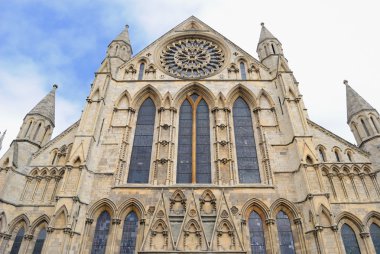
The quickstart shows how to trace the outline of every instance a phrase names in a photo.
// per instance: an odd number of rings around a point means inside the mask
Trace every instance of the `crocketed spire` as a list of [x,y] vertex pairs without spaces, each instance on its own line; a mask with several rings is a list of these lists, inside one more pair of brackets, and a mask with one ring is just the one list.
[[58,87],[55,83],[52,90],[26,115],[39,115],[45,117],[50,120],[50,121],[54,127],[55,123],[55,94],[56,90]]
[[344,84],[346,85],[346,91],[347,111],[347,121],[349,122],[352,117],[359,112],[365,110],[376,110],[366,101],[353,89],[352,89],[347,80],[344,80]]

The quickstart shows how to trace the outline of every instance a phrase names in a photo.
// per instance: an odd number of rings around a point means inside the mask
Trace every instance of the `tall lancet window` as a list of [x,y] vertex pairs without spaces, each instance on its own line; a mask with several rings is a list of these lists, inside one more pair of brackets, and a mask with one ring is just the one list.
[[24,228],[22,228],[24,227],[20,228],[14,240],[14,241],[10,254],[18,254],[19,250],[21,246],[22,242],[25,232]]
[[249,227],[250,237],[251,253],[254,254],[264,254],[266,253],[265,242],[262,219],[260,217],[254,210],[250,215],[249,217],[249,221],[248,225]]
[[149,174],[151,162],[151,158],[153,139],[154,128],[156,109],[154,103],[151,98],[147,98],[141,106],[138,113],[135,133],[130,163],[128,179],[128,183],[148,183],[149,179]]
[[373,243],[376,251],[376,253],[380,253],[380,228],[377,224],[373,223],[372,223],[370,227],[370,233],[372,240]]
[[260,183],[260,175],[257,156],[256,147],[254,136],[251,113],[248,105],[240,96],[235,102],[233,106],[233,113],[234,129],[236,149],[237,160],[239,180],[240,183]]
[[294,243],[293,238],[290,221],[287,215],[282,211],[280,211],[277,215],[276,219],[277,221],[277,228],[280,245],[280,253],[288,254],[292,254],[295,253]]
[[138,225],[138,218],[135,212],[130,212],[126,217],[124,221],[123,232],[121,241],[120,254],[133,254],[135,253]]
[[45,239],[46,239],[46,230],[44,227],[39,233],[34,247],[33,252],[32,254],[41,254]]
[[355,254],[359,254],[361,253],[360,250],[355,233],[349,225],[345,224],[344,223],[341,229],[341,234],[346,252],[346,253]]
[[93,240],[91,254],[102,254],[106,253],[106,248],[111,219],[109,214],[107,211],[103,211],[99,216],[97,220],[94,237]]
[[367,136],[370,136],[370,134],[366,124],[362,118],[361,121],[361,122],[365,131]]
[[244,62],[240,62],[240,66],[241,78],[242,80],[246,80],[247,78],[246,74],[246,70]]
[[138,80],[142,80],[143,78],[145,67],[145,63],[141,63],[140,65],[138,77]]
[[209,110],[208,105],[202,97],[196,94],[187,97],[185,101],[181,105],[179,117],[178,155],[177,164],[177,183],[211,183],[211,162],[210,139]]

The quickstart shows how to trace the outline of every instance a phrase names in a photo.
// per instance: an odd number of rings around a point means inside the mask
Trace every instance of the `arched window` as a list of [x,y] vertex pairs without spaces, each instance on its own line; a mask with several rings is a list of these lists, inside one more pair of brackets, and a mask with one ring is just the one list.
[[265,244],[265,240],[262,221],[259,215],[254,211],[250,214],[249,219],[248,227],[249,226],[250,237],[251,253],[254,254],[258,253],[259,254],[265,254],[266,252]]
[[27,137],[28,134],[32,124],[32,121],[30,121],[27,129],[25,133],[25,136],[23,137]]
[[44,227],[39,233],[34,247],[33,252],[32,254],[40,254],[42,251],[42,247],[43,249],[44,242],[46,238],[46,230]]
[[372,240],[373,243],[375,247],[376,253],[380,253],[380,228],[377,224],[373,223],[372,223],[370,227],[370,233]]
[[143,78],[145,67],[145,63],[141,63],[140,66],[139,71],[138,80],[142,80]]
[[342,161],[340,159],[339,153],[336,149],[334,152],[336,157],[337,162],[338,162]]
[[109,214],[107,211],[103,211],[99,216],[97,220],[93,242],[91,252],[91,254],[104,254],[106,251],[107,240],[110,226],[110,221],[111,219]]
[[324,149],[320,147],[318,150],[319,152],[320,157],[323,162],[326,162],[325,154],[323,150]]
[[352,155],[350,151],[347,151],[347,156],[350,162],[352,162]]
[[371,136],[370,135],[369,131],[363,119],[361,119],[361,122],[365,131],[367,136]]
[[271,46],[273,51],[273,54],[276,54],[275,48],[272,42]]
[[242,80],[246,80],[247,78],[246,74],[246,70],[244,62],[240,62],[240,66],[241,78]]
[[211,159],[210,142],[209,109],[207,104],[203,98],[197,94],[193,94],[183,102],[180,109],[179,122],[178,150],[177,167],[177,183],[211,183]]
[[245,101],[240,97],[234,102],[233,109],[233,113],[234,129],[236,149],[237,160],[239,179],[239,183],[260,183],[260,175],[257,157],[256,146],[254,136],[251,113],[249,107]]
[[126,217],[124,221],[123,232],[121,241],[120,254],[134,254],[135,252],[136,245],[136,241],[138,230],[138,218],[135,212],[130,212]]
[[277,221],[277,227],[279,240],[280,248],[280,253],[291,254],[295,253],[294,243],[293,238],[290,221],[287,215],[282,211],[280,211],[277,215],[276,219]]
[[33,139],[35,141],[41,127],[41,123],[40,122],[35,133]]
[[134,140],[133,145],[128,178],[128,183],[148,183],[149,179],[149,174],[151,162],[151,155],[152,149],[154,128],[156,109],[154,104],[151,98],[147,98],[141,106],[139,110],[137,120]]
[[370,118],[373,125],[377,133],[379,133],[378,127],[377,126],[372,116]]
[[19,250],[21,246],[25,231],[23,227],[21,227],[18,232],[15,238],[10,254],[18,254]]
[[359,254],[361,253],[360,250],[355,233],[349,225],[345,224],[344,223],[341,229],[341,234],[343,241],[346,253],[353,254]]

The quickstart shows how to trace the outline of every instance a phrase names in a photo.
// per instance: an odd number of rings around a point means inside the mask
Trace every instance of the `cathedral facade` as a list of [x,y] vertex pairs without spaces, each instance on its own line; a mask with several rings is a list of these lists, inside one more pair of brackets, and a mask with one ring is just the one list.
[[263,24],[257,48],[258,60],[198,19],[192,16],[162,36],[137,54],[133,55],[127,27],[109,44],[106,56],[96,74],[81,118],[62,133],[51,139],[55,123],[55,100],[56,86],[25,116],[18,135],[0,161],[0,253],[95,253],[330,253],[380,253],[380,189],[379,185],[380,153],[380,121],[378,112],[345,82],[347,101],[347,121],[359,145],[352,144],[320,126],[309,118],[296,80],[284,55],[281,43]]

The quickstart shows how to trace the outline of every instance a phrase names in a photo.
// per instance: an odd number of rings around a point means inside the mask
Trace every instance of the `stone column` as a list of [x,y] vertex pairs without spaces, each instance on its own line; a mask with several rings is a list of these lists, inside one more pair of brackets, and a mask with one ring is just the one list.
[[363,173],[359,173],[359,176],[361,180],[363,187],[364,188],[368,199],[370,199],[370,195],[366,184],[365,181],[364,176],[365,178],[365,174]]
[[24,237],[24,241],[23,239],[22,245],[19,251],[20,254],[27,254],[28,252],[28,251],[30,244],[31,240],[32,242],[33,236],[34,235],[29,234],[25,234]]
[[115,253],[115,244],[117,236],[118,229],[121,222],[121,220],[117,218],[113,218],[115,219],[112,219],[112,224],[110,240],[110,249],[109,247],[110,253]]
[[342,247],[341,241],[338,230],[338,226],[336,225],[335,225],[331,226],[331,227],[334,233],[336,244],[338,248],[338,253],[346,253],[344,252],[343,252],[341,247]]
[[268,228],[269,236],[269,241],[268,241],[270,246],[271,252],[272,253],[279,253],[278,244],[276,237],[276,233],[275,235],[276,229],[275,220],[273,219],[266,219],[265,222]]
[[344,174],[342,173],[338,173],[338,177],[340,181],[344,194],[346,199],[348,199],[348,196],[346,188],[344,181]]
[[354,190],[357,200],[359,200],[359,196],[356,185],[354,181],[355,174],[353,173],[349,173],[348,177],[349,175],[349,177]]
[[338,200],[337,195],[333,182],[332,177],[333,179],[334,174],[332,173],[328,173],[327,176],[332,190],[335,200]]
[[360,235],[363,240],[365,247],[366,251],[368,254],[372,253],[376,253],[377,252],[373,249],[372,248],[370,241],[371,241],[370,238],[370,234],[367,232],[361,232]]
[[379,185],[376,178],[376,173],[370,173],[369,175],[372,181],[377,193],[378,197],[380,197],[380,190]]
[[89,232],[92,224],[94,220],[90,218],[86,218],[85,227],[83,231],[83,232],[80,245],[80,249],[79,253],[84,253],[85,249],[86,249],[86,245]]

